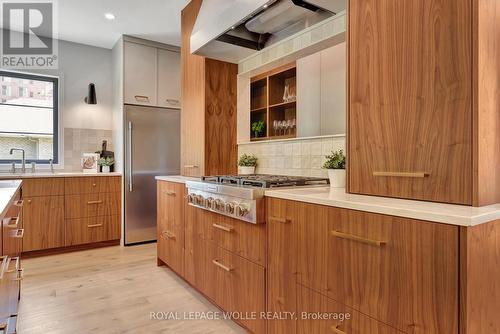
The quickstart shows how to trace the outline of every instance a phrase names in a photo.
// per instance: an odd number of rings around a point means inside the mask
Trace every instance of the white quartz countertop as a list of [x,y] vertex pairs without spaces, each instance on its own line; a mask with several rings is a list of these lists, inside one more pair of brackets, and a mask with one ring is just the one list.
[[18,179],[41,178],[47,178],[51,177],[55,178],[68,177],[91,177],[98,176],[96,177],[103,176],[101,177],[110,176],[121,176],[121,173],[116,172],[110,173],[94,173],[72,172],[57,172],[53,173],[49,172],[42,171],[34,173],[16,173],[16,174],[0,172],[0,180]]
[[343,188],[336,189],[328,187],[314,188],[298,188],[278,190],[267,190],[264,196],[304,202],[348,209],[395,216],[461,226],[473,226],[488,222],[493,220],[500,219],[500,204],[481,207],[475,207],[409,200],[381,197],[350,194],[347,194]]
[[181,183],[185,184],[187,180],[188,181],[200,181],[200,178],[196,177],[190,177],[178,175],[172,175],[168,176],[155,176],[156,180],[165,181],[170,182]]
[[0,181],[0,218],[3,218],[7,212],[9,204],[19,188],[22,182],[21,180],[9,180],[7,181]]

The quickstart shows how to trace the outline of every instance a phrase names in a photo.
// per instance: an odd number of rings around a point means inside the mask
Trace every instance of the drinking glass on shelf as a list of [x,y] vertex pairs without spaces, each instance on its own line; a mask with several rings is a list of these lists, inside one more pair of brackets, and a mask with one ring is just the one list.
[[287,124],[288,134],[291,134],[292,132],[292,121],[290,118],[288,121],[287,119]]
[[277,135],[277,133],[279,126],[279,122],[278,120],[274,120],[273,123],[274,135]]
[[288,122],[290,121],[285,120],[283,121],[284,125],[284,135],[286,135],[287,134],[289,130],[289,126],[292,124]]
[[291,120],[292,123],[291,128],[294,129],[296,128],[296,119],[295,118]]

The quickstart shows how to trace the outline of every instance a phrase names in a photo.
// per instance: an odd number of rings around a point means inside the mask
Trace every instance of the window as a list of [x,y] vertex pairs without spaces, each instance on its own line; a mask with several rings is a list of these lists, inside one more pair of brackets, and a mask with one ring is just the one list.
[[10,155],[10,148],[19,148],[24,149],[27,162],[47,163],[52,158],[54,163],[58,162],[58,78],[25,74],[12,72],[0,71],[0,80],[2,84],[2,97],[0,105],[0,163],[7,163],[21,160],[22,154],[17,151]]

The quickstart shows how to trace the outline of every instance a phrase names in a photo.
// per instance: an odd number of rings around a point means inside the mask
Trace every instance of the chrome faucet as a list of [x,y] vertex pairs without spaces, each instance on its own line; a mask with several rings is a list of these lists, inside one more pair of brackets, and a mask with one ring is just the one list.
[[10,150],[10,155],[12,155],[14,151],[21,151],[22,153],[22,173],[25,173],[26,171],[26,165],[25,154],[25,150],[23,149],[17,148],[13,148],[11,149]]

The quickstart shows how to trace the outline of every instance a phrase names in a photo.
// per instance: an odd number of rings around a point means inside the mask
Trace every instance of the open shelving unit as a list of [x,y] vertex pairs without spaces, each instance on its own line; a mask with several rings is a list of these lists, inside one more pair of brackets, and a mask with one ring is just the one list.
[[[251,79],[250,128],[254,122],[263,121],[265,124],[264,132],[257,137],[252,130],[250,134],[251,141],[291,138],[296,138],[296,126],[285,130],[275,130],[273,126],[274,121],[289,121],[296,120],[296,111],[297,107],[296,100],[296,63],[294,62],[262,74]],[[295,96],[285,101],[285,88],[288,85],[289,96]]]

